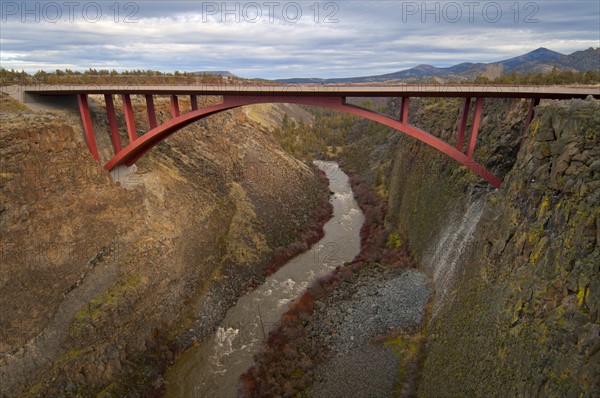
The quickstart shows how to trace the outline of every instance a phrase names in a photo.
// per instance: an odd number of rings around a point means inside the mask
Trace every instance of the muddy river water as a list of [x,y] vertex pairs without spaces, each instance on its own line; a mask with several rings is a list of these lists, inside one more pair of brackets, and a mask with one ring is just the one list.
[[224,398],[237,396],[238,379],[252,364],[254,354],[273,326],[287,309],[290,302],[301,295],[308,285],[320,277],[329,273],[337,266],[352,260],[360,251],[360,239],[359,234],[364,218],[355,200],[346,174],[341,171],[336,163],[318,161],[314,163],[326,173],[329,180],[329,188],[333,193],[330,199],[333,206],[333,216],[324,226],[324,237],[308,251],[294,258],[267,279],[265,283],[253,291],[241,297],[235,306],[230,309],[216,333],[181,356],[169,370],[167,374],[167,397],[215,397]]

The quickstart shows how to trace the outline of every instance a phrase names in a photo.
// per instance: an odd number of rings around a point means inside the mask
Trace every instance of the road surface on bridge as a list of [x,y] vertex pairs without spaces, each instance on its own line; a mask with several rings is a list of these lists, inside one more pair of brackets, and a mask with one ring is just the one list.
[[524,85],[454,85],[450,84],[438,85],[419,84],[379,85],[329,85],[307,84],[272,85],[119,85],[91,85],[51,85],[11,86],[3,87],[2,91],[8,93],[25,102],[24,94],[53,95],[97,94],[118,94],[143,95],[147,94],[160,95],[227,95],[278,96],[292,95],[305,96],[390,97],[460,97],[561,99],[595,97],[600,99],[600,86],[546,86]]

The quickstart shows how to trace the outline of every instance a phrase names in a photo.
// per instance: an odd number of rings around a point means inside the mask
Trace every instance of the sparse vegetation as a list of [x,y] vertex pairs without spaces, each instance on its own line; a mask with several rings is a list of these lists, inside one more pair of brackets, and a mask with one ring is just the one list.
[[586,72],[568,70],[558,71],[555,66],[552,71],[548,73],[537,72],[535,73],[517,73],[516,71],[491,79],[481,75],[474,79],[472,83],[483,84],[515,84],[538,85],[561,85],[578,84],[591,85],[600,83],[600,71],[591,70]]
[[274,136],[283,149],[297,158],[304,160],[311,160],[317,158],[334,158],[338,154],[345,143],[345,139],[348,132],[356,120],[356,118],[350,115],[322,108],[308,107],[309,111],[313,114],[315,118],[312,124],[298,123],[292,121],[285,115],[281,126],[271,130]]

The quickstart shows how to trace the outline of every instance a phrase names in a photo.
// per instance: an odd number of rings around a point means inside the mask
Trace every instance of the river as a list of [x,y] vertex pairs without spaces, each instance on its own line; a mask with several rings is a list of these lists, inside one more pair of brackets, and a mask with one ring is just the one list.
[[167,373],[167,397],[217,397],[221,398],[236,397],[239,377],[252,365],[253,356],[273,326],[287,309],[289,303],[299,296],[313,281],[329,273],[337,266],[350,261],[360,252],[360,231],[364,217],[355,200],[349,182],[348,176],[333,162],[316,161],[315,164],[324,171],[329,179],[329,188],[333,193],[330,199],[333,206],[333,216],[324,226],[324,236],[313,248],[289,261],[255,290],[241,297],[235,306],[228,311],[224,320],[214,335],[192,348],[178,359]]

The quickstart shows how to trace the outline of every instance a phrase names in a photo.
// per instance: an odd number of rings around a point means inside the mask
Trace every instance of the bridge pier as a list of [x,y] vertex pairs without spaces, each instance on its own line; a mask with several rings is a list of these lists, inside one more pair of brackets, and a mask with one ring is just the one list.
[[156,128],[158,124],[157,121],[154,104],[153,97],[154,96],[150,94],[146,94],[145,96],[147,112],[150,129]]
[[87,94],[78,94],[77,98],[85,136],[86,138],[87,145],[93,158],[97,161],[100,162],[97,146],[90,114]]
[[410,97],[406,96],[403,96],[401,101],[400,122],[405,125],[408,124],[408,115],[409,109]]
[[111,136],[111,140],[114,152],[115,155],[120,152],[122,148],[121,143],[117,122],[116,116],[113,99],[111,94],[104,94],[105,101],[110,132]]
[[179,104],[177,95],[171,95],[170,99],[170,103],[171,113],[173,118],[176,118],[180,116]]
[[198,110],[198,108],[197,95],[193,94],[190,95],[190,99],[191,107],[192,111]]
[[473,118],[473,122],[470,136],[466,154],[469,159],[473,159],[474,150],[475,150],[477,136],[480,123],[482,115],[484,101],[484,97],[477,97],[475,107]]
[[137,139],[137,135],[131,99],[129,94],[123,94],[123,105],[128,135],[129,140],[129,144],[131,144]]
[[457,149],[462,152],[462,148],[464,143],[464,138],[470,110],[471,98],[466,96],[464,103],[462,111],[461,121],[459,127],[456,146]]

